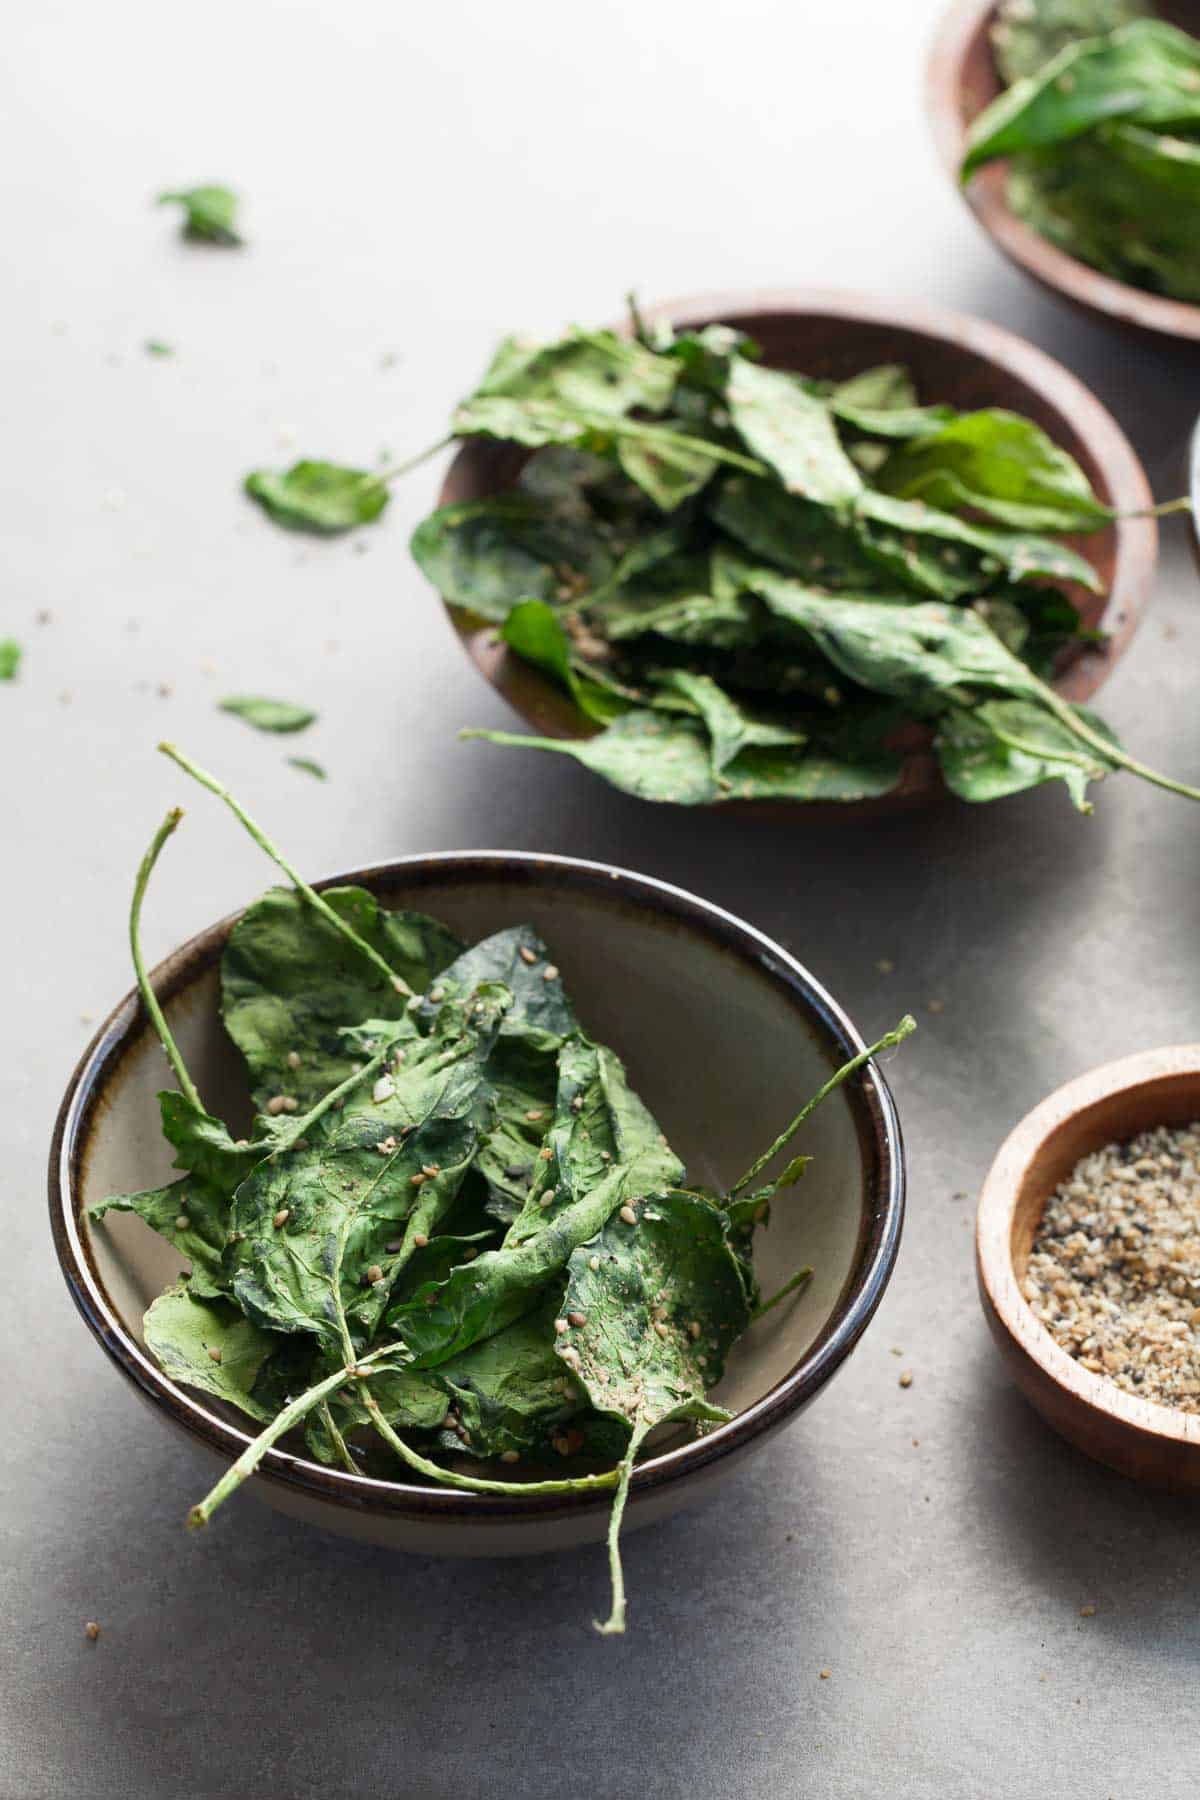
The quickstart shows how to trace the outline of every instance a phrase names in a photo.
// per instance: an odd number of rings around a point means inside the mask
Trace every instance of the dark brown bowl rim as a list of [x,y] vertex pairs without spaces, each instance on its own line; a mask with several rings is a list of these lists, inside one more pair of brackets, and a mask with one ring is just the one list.
[[965,57],[985,19],[996,11],[997,0],[954,0],[936,28],[927,65],[926,106],[938,151],[949,175],[984,230],[1007,256],[1026,272],[1086,310],[1109,319],[1185,341],[1200,340],[1200,305],[1161,296],[1105,275],[1044,238],[1011,211],[1002,192],[977,181],[964,186],[958,178],[967,134],[962,108],[962,80]]
[[[827,1382],[857,1343],[881,1300],[898,1253],[905,1203],[905,1152],[895,1104],[880,1070],[871,1062],[847,1091],[864,1156],[867,1219],[856,1264],[823,1331],[796,1365],[769,1392],[729,1423],[690,1443],[665,1450],[634,1471],[631,1499],[673,1486],[775,1430]],[[599,862],[524,852],[474,851],[414,855],[329,876],[314,886],[384,883],[419,891],[423,886],[512,882],[611,896],[615,887],[626,900],[673,920],[768,974],[796,999],[840,1061],[863,1049],[863,1040],[841,1007],[796,959],[770,938],[725,910],[667,883]],[[208,1410],[196,1396],[167,1379],[126,1330],[106,1292],[78,1223],[78,1178],[92,1119],[125,1049],[148,1025],[136,990],[130,990],[105,1019],[73,1072],[58,1114],[50,1151],[48,1178],[51,1228],[59,1261],[72,1299],[109,1357],[146,1397],[206,1446],[232,1461],[252,1438]],[[414,1519],[483,1520],[569,1514],[609,1503],[607,1495],[543,1495],[520,1499],[382,1481],[331,1470],[274,1447],[264,1458],[256,1478],[367,1514]],[[232,913],[188,940],[150,973],[160,999],[169,1000],[211,963],[240,913]]]
[[[1114,512],[1112,573],[1098,627],[1105,635],[1102,647],[1087,650],[1053,677],[1056,690],[1075,704],[1085,703],[1103,686],[1132,642],[1152,596],[1159,536],[1151,488],[1140,458],[1116,419],[1084,382],[1050,354],[1001,325],[951,309],[856,290],[806,287],[693,294],[642,306],[643,317],[670,320],[686,329],[719,319],[752,331],[756,316],[838,319],[851,326],[893,327],[967,353],[1033,389],[1061,413],[1069,415],[1101,478],[1098,487]],[[568,697],[534,666],[522,664],[519,683],[510,682],[482,645],[495,631],[485,620],[443,597],[442,604],[452,626],[475,666],[518,715],[538,732],[559,737],[588,737],[595,729]],[[803,802],[726,801],[721,809],[753,814],[869,817],[887,813],[941,785],[923,766],[933,758],[909,751],[909,771],[900,788],[879,799],[835,805]],[[477,440],[461,444],[439,485],[438,507],[455,497],[480,448]]]

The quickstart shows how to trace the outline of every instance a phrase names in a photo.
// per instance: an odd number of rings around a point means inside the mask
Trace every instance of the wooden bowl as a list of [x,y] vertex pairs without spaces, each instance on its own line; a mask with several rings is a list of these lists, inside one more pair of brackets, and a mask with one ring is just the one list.
[[[926,103],[938,149],[952,179],[985,230],[1005,255],[1045,288],[1104,321],[1185,340],[1200,341],[1200,305],[1165,298],[1106,276],[1049,242],[1011,211],[1007,200],[1008,163],[1003,160],[985,165],[964,188],[959,176],[968,126],[1003,89],[988,34],[997,9],[996,0],[957,0],[947,11],[935,36],[927,68]],[[1195,0],[1160,0],[1155,12],[1165,20],[1193,33],[1196,28]]]
[[1200,1417],[1144,1400],[1083,1367],[1056,1342],[1025,1300],[1022,1287],[1032,1241],[1048,1199],[1081,1158],[1112,1142],[1126,1140],[1156,1125],[1181,1126],[1200,1119],[1200,1043],[1147,1051],[1097,1068],[1057,1090],[1026,1116],[1002,1146],[984,1184],[977,1215],[977,1272],[982,1303],[991,1331],[1018,1386],[1051,1427],[1089,1456],[1133,1478],[1179,1491],[1200,1492]]
[[[746,332],[761,344],[767,363],[820,377],[844,378],[874,364],[898,360],[912,369],[921,398],[969,409],[995,405],[1025,413],[1077,459],[1102,501],[1126,515],[1152,506],[1152,494],[1139,458],[1113,418],[1089,390],[1057,361],[1019,337],[987,321],[921,305],[833,290],[804,289],[701,296],[661,303],[647,312],[685,328],[721,320]],[[1074,586],[1068,590],[1087,628],[1105,632],[1104,644],[1073,648],[1063,659],[1054,685],[1068,700],[1084,703],[1099,689],[1129,645],[1151,594],[1157,553],[1157,524],[1153,518],[1122,517],[1102,531],[1066,540],[1093,563],[1106,588],[1101,596]],[[597,729],[556,685],[500,643],[494,625],[461,608],[446,606],[455,628],[477,668],[539,735],[580,738]],[[774,813],[873,814],[932,796],[942,788],[929,729],[913,725],[896,746],[906,753],[900,786],[882,799],[844,806],[734,801],[726,804]],[[459,450],[444,479],[438,505],[478,500],[512,485],[527,456],[513,445],[470,439]]]
[[[674,887],[603,864],[513,851],[418,855],[330,879],[367,886],[387,907],[413,907],[444,920],[469,941],[526,919],[545,935],[589,1030],[616,1048],[696,1181],[731,1182],[811,1092],[864,1044],[839,1005],[789,953],[731,915]],[[886,1288],[898,1251],[904,1206],[904,1151],[894,1103],[876,1064],[830,1095],[805,1129],[804,1147],[815,1155],[798,1204],[779,1203],[755,1256],[764,1291],[773,1292],[806,1262],[815,1272],[802,1294],[758,1320],[735,1347],[715,1397],[736,1416],[703,1437],[664,1441],[636,1467],[626,1522],[632,1530],[700,1499],[813,1400],[859,1342]],[[94,1200],[170,1180],[171,1152],[161,1139],[155,1095],[167,1076],[163,1055],[135,992],[129,993],[102,1025],[67,1085],[50,1154],[51,1229],[68,1289],[100,1347],[158,1419],[226,1466],[247,1446],[250,1435],[245,1417],[167,1377],[145,1347],[141,1322],[148,1303],[179,1273],[180,1255],[133,1214],[90,1222],[85,1210]],[[476,1556],[541,1553],[603,1539],[609,1514],[606,1494],[499,1496],[353,1474],[312,1461],[301,1440],[269,1450],[249,1488],[276,1509],[336,1533],[420,1554]],[[234,919],[227,917],[177,949],[150,976],[185,1057],[215,1109],[237,1123],[248,1113],[244,1068],[219,1019],[218,964]]]

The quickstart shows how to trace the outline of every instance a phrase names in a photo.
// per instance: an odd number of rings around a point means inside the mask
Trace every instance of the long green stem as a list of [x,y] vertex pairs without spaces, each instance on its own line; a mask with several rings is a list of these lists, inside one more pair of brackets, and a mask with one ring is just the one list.
[[595,1629],[602,1635],[618,1635],[624,1633],[626,1626],[626,1603],[622,1561],[620,1553],[620,1535],[635,1459],[645,1433],[635,1431],[619,1466],[617,1487],[610,1513],[607,1535],[607,1546],[610,1572],[611,1598],[610,1614],[605,1621],[594,1620]]
[[200,1503],[191,1509],[186,1521],[189,1528],[198,1529],[206,1525],[215,1511],[255,1472],[263,1457],[276,1441],[350,1378],[350,1371],[343,1367],[288,1404],[247,1447]]
[[1160,518],[1193,510],[1191,498],[1187,496],[1183,496],[1147,508],[1113,515],[1119,518]]
[[376,1429],[398,1456],[413,1469],[441,1484],[472,1492],[525,1496],[606,1491],[617,1485],[619,1471],[615,1469],[597,1475],[529,1482],[510,1482],[467,1476],[445,1468],[422,1456],[398,1436],[367,1389],[363,1389],[359,1396],[370,1413]]
[[916,1030],[916,1021],[907,1014],[895,1028],[841,1067],[806,1104],[778,1137],[729,1191],[730,1199],[751,1183],[754,1179],[788,1143],[807,1119],[826,1097],[856,1071],[882,1051],[896,1046]]
[[327,1398],[321,1402],[319,1409],[322,1422],[333,1444],[344,1467],[352,1474],[360,1474],[359,1470],[354,1462],[344,1438],[333,1418]]
[[397,464],[386,465],[371,475],[370,479],[386,483],[399,479],[419,466],[450,445],[455,440],[450,434],[407,459]]
[[1070,703],[1064,700],[1048,685],[1031,676],[1031,681],[1048,707],[1073,735],[1094,748],[1106,762],[1122,767],[1154,785],[1187,798],[1200,801],[1200,790],[1157,772],[1128,754],[1124,749],[1091,728]]
[[798,1288],[808,1283],[813,1273],[812,1266],[807,1266],[799,1271],[768,1300],[760,1304],[751,1314],[751,1321],[756,1322]]
[[163,1047],[184,1096],[199,1112],[204,1110],[199,1093],[187,1069],[146,973],[140,943],[140,921],[142,904],[149,879],[163,846],[176,829],[183,816],[182,809],[174,808],[166,816],[156,833],[140,865],[134,888],[129,919],[129,934],[135,976],[143,1004]]
[[289,878],[299,893],[317,913],[362,954],[387,978],[396,991],[411,996],[412,990],[389,966],[384,958],[358,935],[303,879],[298,872],[223,784],[188,758],[173,745],[164,741],[157,748],[190,776],[221,800],[234,814],[253,839]]

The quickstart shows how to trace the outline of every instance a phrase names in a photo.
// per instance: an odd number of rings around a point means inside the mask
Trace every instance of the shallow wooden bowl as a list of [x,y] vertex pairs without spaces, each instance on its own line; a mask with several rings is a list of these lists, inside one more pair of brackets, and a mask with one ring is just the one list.
[[[616,1048],[697,1182],[728,1185],[862,1039],[835,1001],[787,952],[729,914],[676,888],[602,864],[513,851],[417,856],[332,878],[367,886],[385,906],[426,910],[470,940],[526,920],[543,933],[588,1029]],[[815,1273],[803,1292],[756,1323],[735,1348],[715,1397],[736,1415],[704,1437],[664,1442],[633,1473],[627,1518],[632,1529],[700,1499],[812,1400],[853,1350],[880,1301],[897,1255],[904,1207],[903,1148],[895,1108],[881,1073],[873,1063],[832,1095],[805,1129],[804,1147],[815,1155],[799,1201],[779,1203],[755,1256],[765,1293],[774,1291],[807,1262]],[[67,1287],[101,1348],[160,1420],[227,1465],[250,1441],[245,1417],[166,1377],[143,1345],[142,1316],[151,1299],[178,1275],[180,1255],[136,1216],[115,1214],[95,1225],[85,1215],[91,1201],[170,1180],[171,1152],[161,1139],[155,1094],[169,1079],[165,1060],[136,995],[130,993],[105,1021],[72,1077],[59,1113],[49,1170],[51,1224]],[[250,1486],[269,1505],[334,1532],[421,1554],[480,1556],[543,1552],[601,1539],[607,1526],[606,1495],[496,1496],[351,1473],[311,1461],[301,1443],[269,1450]],[[244,1070],[219,1018],[217,969],[233,919],[228,917],[183,945],[152,973],[153,984],[206,1100],[239,1127],[248,1110]]]
[[1031,1245],[1047,1200],[1080,1159],[1111,1142],[1126,1140],[1151,1127],[1187,1125],[1200,1118],[1200,1043],[1147,1051],[1100,1067],[1058,1089],[1025,1117],[1002,1146],[985,1182],[978,1209],[976,1247],[980,1295],[990,1328],[1015,1381],[1043,1418],[1060,1434],[1091,1457],[1135,1479],[1181,1491],[1200,1492],[1200,1417],[1141,1399],[1087,1369],[1061,1348],[1025,1301],[1022,1286]]
[[[786,290],[701,296],[662,303],[646,311],[686,328],[719,320],[744,330],[761,344],[768,364],[827,378],[844,378],[874,364],[896,361],[911,367],[922,398],[969,409],[998,405],[1027,415],[1077,459],[1102,501],[1124,514],[1150,508],[1153,499],[1142,465],[1117,423],[1089,390],[1057,361],[1017,336],[984,320],[921,305],[833,290]],[[1067,540],[1093,563],[1106,587],[1104,595],[1069,589],[1087,627],[1105,632],[1103,644],[1076,648],[1064,658],[1054,685],[1071,702],[1085,702],[1099,689],[1128,647],[1150,597],[1157,553],[1157,524],[1152,518],[1121,517],[1103,531]],[[587,737],[597,729],[558,687],[499,642],[495,627],[462,608],[446,607],[468,654],[490,682],[540,736]],[[897,746],[906,752],[901,784],[884,798],[844,806],[745,801],[726,804],[770,813],[873,814],[929,797],[942,787],[927,728],[912,726]],[[470,439],[456,455],[439,494],[439,505],[478,500],[512,485],[527,455],[514,446]]]
[[[1048,241],[1012,212],[1007,201],[1007,161],[999,160],[982,168],[965,188],[958,178],[968,127],[1002,89],[988,34],[997,10],[996,0],[957,0],[945,14],[934,40],[927,68],[926,103],[937,146],[949,174],[985,231],[1005,255],[1045,288],[1104,321],[1185,340],[1200,341],[1200,306],[1152,294],[1102,274]],[[1155,9],[1159,17],[1194,33],[1198,27],[1195,0],[1161,0]]]

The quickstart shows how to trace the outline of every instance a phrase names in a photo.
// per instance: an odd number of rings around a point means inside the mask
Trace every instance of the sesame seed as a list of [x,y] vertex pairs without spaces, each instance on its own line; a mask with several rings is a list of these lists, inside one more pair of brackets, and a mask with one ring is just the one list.
[[500,1456],[500,1462],[512,1465],[520,1461],[520,1457],[519,1452],[514,1449],[509,1449],[502,1452]]
[[569,1325],[577,1328],[583,1326],[586,1322],[586,1315],[579,1311],[570,1311],[567,1316]]
[[828,1666],[819,1670],[819,1678],[822,1680],[826,1680],[831,1677],[832,1671]]
[[654,1320],[654,1330],[660,1338],[665,1339],[669,1336],[669,1331],[667,1326],[662,1320]]
[[424,1184],[427,1177],[423,1172],[419,1172],[411,1177],[411,1184],[418,1187]]
[[624,1205],[620,1208],[619,1215],[620,1219],[628,1225],[634,1226],[638,1223],[637,1215],[632,1206],[628,1205]]
[[175,1228],[180,1231],[188,1230],[190,1224],[190,1220],[188,1215],[184,1213],[180,1213],[175,1220]]
[[545,1146],[540,1150],[539,1155],[540,1159],[544,1161],[548,1161],[552,1160],[554,1153],[551,1147]]
[[561,1358],[574,1368],[579,1369],[581,1360],[578,1351],[569,1345],[560,1352]]
[[290,1208],[281,1208],[273,1215],[273,1225],[276,1230],[281,1229],[287,1222],[290,1216]]
[[912,1385],[913,1377],[911,1370],[902,1371],[898,1379],[899,1387],[907,1389]]
[[288,1095],[276,1095],[269,1099],[266,1106],[267,1115],[276,1116],[286,1113],[295,1113],[298,1109],[298,1102],[295,1097]]
[[301,1063],[301,1059],[297,1051],[293,1050],[288,1053],[286,1060],[288,1067],[294,1070],[298,1069]]
[[589,1267],[592,1272],[598,1272],[600,1265],[600,1259],[598,1255],[594,1255],[589,1258]]
[[543,971],[543,980],[549,982],[558,978],[559,972],[558,967],[552,964],[548,964]]
[[701,1327],[698,1321],[693,1320],[688,1323],[687,1329],[690,1336],[693,1340],[699,1340],[701,1333]]
[[84,1629],[84,1635],[89,1641],[94,1642],[98,1639],[101,1633],[101,1627],[99,1623],[93,1620],[85,1622]]
[[415,1248],[423,1248],[427,1246],[429,1242],[429,1237],[424,1233],[418,1232],[413,1234],[412,1242]]
[[434,1003],[439,1003],[445,999],[445,989],[439,986],[435,986],[429,993],[429,1000]]
[[408,984],[403,981],[400,977],[393,976],[392,983],[395,992],[401,996],[405,996],[409,994]]
[[383,1272],[380,1264],[371,1264],[366,1271],[366,1280],[369,1285],[373,1285],[377,1282],[381,1281],[383,1277]]
[[568,1330],[568,1322],[566,1318],[556,1318],[554,1322],[554,1327],[557,1334],[562,1335]]
[[377,1079],[372,1090],[372,1098],[374,1103],[378,1104],[394,1096],[395,1090],[394,1078],[389,1074],[384,1074]]
[[544,1116],[543,1109],[531,1109],[526,1111],[525,1115],[525,1119],[530,1122],[537,1122]]
[[535,952],[527,946],[521,945],[519,948],[519,954],[522,960],[528,965],[533,965],[538,960]]
[[1079,1608],[1079,1616],[1082,1618],[1089,1618],[1095,1616],[1097,1610],[1095,1604],[1085,1604]]
[[222,1360],[222,1352],[219,1346],[209,1346],[207,1349],[208,1358],[216,1364],[220,1364]]

